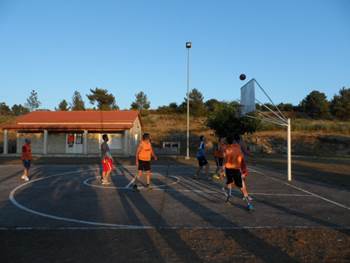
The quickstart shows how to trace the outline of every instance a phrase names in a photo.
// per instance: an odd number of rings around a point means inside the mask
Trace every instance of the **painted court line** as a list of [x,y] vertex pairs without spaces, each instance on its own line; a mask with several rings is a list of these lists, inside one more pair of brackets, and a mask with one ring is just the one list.
[[18,186],[11,191],[9,195],[9,199],[16,207],[29,213],[56,220],[69,222],[83,224],[91,225],[95,226],[112,227],[128,229],[138,228],[139,229],[147,229],[151,227],[149,226],[129,225],[117,224],[101,222],[82,220],[77,219],[58,216],[37,211],[29,208],[20,204],[15,198],[16,191],[17,191],[27,185],[46,179],[59,176],[78,173],[80,171],[77,171],[73,172],[67,172],[53,175],[36,179],[29,181]]
[[76,230],[113,230],[121,230],[125,229],[132,230],[144,230],[148,229],[169,230],[241,230],[268,229],[272,230],[283,229],[289,229],[293,230],[304,229],[316,229],[323,230],[327,229],[342,230],[350,230],[350,226],[322,226],[314,225],[316,226],[297,225],[293,226],[293,225],[286,226],[267,225],[263,226],[222,226],[224,227],[206,226],[201,227],[195,226],[156,226],[158,227],[153,226],[145,227],[141,226],[132,228],[128,227],[102,226],[77,226],[55,227],[33,227],[29,226],[9,227],[0,227],[0,231],[53,231]]
[[249,169],[252,170],[252,171],[258,173],[271,179],[272,180],[276,181],[283,184],[295,189],[303,192],[318,198],[332,204],[345,209],[350,210],[350,207],[347,206],[338,202],[331,200],[322,196],[309,191],[291,184],[289,183],[287,183],[279,179],[269,176],[262,172],[252,168]]

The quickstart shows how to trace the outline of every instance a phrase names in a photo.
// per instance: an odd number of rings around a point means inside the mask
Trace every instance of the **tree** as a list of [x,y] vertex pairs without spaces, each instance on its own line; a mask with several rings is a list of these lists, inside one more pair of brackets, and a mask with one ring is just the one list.
[[216,108],[221,102],[215,99],[211,99],[209,100],[208,100],[205,102],[205,106],[208,112],[211,112],[215,110]]
[[29,109],[25,107],[20,104],[16,105],[18,104],[14,104],[11,108],[12,113],[16,116],[22,115],[28,113],[29,111]]
[[339,95],[335,95],[332,100],[330,104],[330,108],[332,115],[339,119],[344,120],[349,120],[350,118],[350,88],[346,88],[344,87],[339,91]]
[[11,114],[11,110],[8,105],[4,102],[1,102],[0,105],[0,115],[9,115]]
[[207,122],[207,126],[215,131],[215,134],[219,137],[227,137],[228,135],[250,133],[255,132],[258,128],[261,122],[258,120],[246,117],[239,117],[239,105],[237,102],[233,102],[227,103],[223,102],[218,105],[214,111],[210,113]]
[[64,98],[59,104],[57,109],[55,110],[62,111],[69,111],[70,107],[69,108],[68,103]]
[[97,103],[97,106],[99,110],[111,110],[118,109],[118,107],[116,104],[115,98],[113,94],[109,93],[108,92],[106,89],[102,89],[97,87],[94,89],[90,89],[91,94],[87,95],[88,98],[91,104],[93,104]]
[[71,107],[70,107],[72,111],[84,111],[85,109],[85,104],[80,93],[77,91],[75,91],[73,95],[72,100]]
[[32,90],[29,97],[28,97],[25,105],[30,111],[34,111],[34,110],[38,109],[41,104],[41,102],[39,101],[37,92],[34,90]]
[[[198,90],[196,89],[192,89],[189,94],[189,96],[190,102],[189,100],[190,108],[190,114],[194,116],[201,116],[205,114],[206,113],[206,109],[204,104],[203,101],[203,97],[202,93]],[[187,96],[186,98],[185,96],[184,101],[180,106],[181,113],[182,112],[186,112],[187,106]]]
[[330,116],[329,107],[329,102],[328,102],[325,94],[321,92],[317,91],[313,91],[309,94],[301,101],[300,106],[303,112],[304,112],[309,116],[312,118],[327,118]]
[[142,111],[142,110],[146,110],[150,108],[150,103],[147,98],[147,95],[142,91],[136,94],[135,95],[135,100],[131,105],[131,109]]
[[283,111],[289,112],[293,111],[293,105],[290,103],[281,103],[277,105],[280,110]]

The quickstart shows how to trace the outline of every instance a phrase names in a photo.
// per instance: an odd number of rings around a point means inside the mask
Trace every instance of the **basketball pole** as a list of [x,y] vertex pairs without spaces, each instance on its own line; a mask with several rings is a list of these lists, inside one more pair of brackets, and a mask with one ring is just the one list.
[[190,124],[189,117],[189,97],[189,93],[190,79],[189,81],[190,75],[190,54],[191,42],[186,42],[187,56],[187,136],[186,140],[187,142],[186,157],[185,158],[186,160],[190,159],[189,152],[189,128]]
[[288,168],[288,181],[291,181],[292,179],[291,162],[291,123],[290,118],[288,118],[287,127],[287,148]]

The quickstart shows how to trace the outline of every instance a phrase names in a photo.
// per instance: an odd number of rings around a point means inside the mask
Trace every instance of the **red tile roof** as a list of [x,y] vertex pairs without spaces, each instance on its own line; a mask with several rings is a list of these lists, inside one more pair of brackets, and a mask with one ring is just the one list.
[[37,111],[26,114],[16,118],[15,123],[2,125],[2,129],[31,130],[40,130],[44,129],[53,130],[92,130],[96,131],[115,130],[123,130],[132,128],[134,122],[139,116],[138,111],[121,111],[116,111]]

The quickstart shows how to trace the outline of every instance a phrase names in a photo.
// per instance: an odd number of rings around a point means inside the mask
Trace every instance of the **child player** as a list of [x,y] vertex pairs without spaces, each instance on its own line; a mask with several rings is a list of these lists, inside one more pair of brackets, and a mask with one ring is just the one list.
[[150,186],[150,182],[152,174],[151,169],[151,160],[152,156],[157,161],[157,157],[154,152],[151,143],[150,136],[148,133],[144,133],[142,139],[142,140],[139,145],[136,152],[136,165],[138,168],[138,174],[135,178],[135,183],[133,187],[136,192],[138,189],[137,183],[138,179],[138,177],[141,177],[144,170],[146,173],[146,181],[147,187],[150,191],[151,190]]
[[31,144],[31,143],[30,139],[25,139],[25,143],[22,147],[22,152],[21,159],[23,163],[24,168],[24,172],[20,179],[22,179],[26,181],[29,181],[30,173],[30,169],[32,157]]
[[103,170],[102,174],[101,181],[103,185],[107,185],[110,184],[110,174],[113,168],[113,160],[108,144],[108,139],[109,141],[107,134],[105,134],[102,136],[103,142],[101,145],[101,149],[102,165]]
[[252,210],[253,206],[250,202],[248,198],[248,194],[246,188],[243,187],[241,172],[241,167],[244,157],[242,152],[240,146],[237,141],[234,141],[232,137],[228,135],[227,140],[227,145],[224,152],[225,164],[225,172],[227,180],[226,183],[227,193],[227,197],[226,202],[228,202],[231,196],[232,186],[235,185],[240,189],[244,196],[244,200],[247,202],[247,206],[248,210]]

